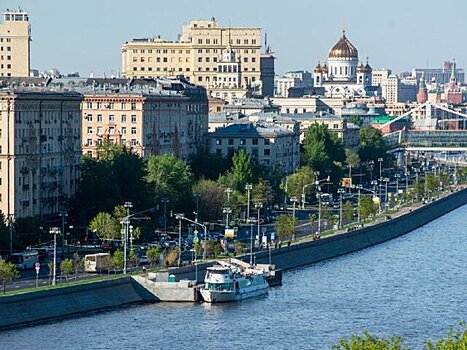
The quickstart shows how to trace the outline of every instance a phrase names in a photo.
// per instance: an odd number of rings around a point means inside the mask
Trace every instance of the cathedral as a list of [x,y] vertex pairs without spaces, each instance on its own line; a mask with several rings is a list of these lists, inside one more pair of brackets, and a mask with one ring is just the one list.
[[349,41],[343,31],[342,35],[338,42],[330,49],[328,57],[328,63],[323,65],[319,63],[314,69],[314,88],[323,88],[325,97],[338,98],[368,97],[380,95],[380,87],[372,86],[372,68],[367,62],[365,66],[362,62],[359,65],[358,52],[354,45]]

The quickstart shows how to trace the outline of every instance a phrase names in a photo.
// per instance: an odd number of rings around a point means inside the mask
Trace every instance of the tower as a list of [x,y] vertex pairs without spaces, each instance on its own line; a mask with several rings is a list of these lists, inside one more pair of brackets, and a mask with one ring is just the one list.
[[423,73],[422,76],[420,79],[420,84],[419,89],[417,95],[417,103],[423,103],[427,101],[428,99],[428,93],[425,80],[424,77]]

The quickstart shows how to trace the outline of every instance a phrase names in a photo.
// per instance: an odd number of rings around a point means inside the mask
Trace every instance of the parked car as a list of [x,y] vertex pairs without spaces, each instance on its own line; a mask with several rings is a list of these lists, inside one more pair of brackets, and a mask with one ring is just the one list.
[[138,261],[138,265],[148,265],[150,263],[148,257],[144,255],[140,257]]

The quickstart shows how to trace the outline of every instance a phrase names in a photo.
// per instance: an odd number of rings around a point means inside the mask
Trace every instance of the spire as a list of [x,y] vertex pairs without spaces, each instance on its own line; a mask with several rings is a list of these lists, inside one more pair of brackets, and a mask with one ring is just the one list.
[[456,83],[457,82],[455,70],[456,70],[456,63],[454,58],[451,66],[451,74],[450,81],[454,83]]

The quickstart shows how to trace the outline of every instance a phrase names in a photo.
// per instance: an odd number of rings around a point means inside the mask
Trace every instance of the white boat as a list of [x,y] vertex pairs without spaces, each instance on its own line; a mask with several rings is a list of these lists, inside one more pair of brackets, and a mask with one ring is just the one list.
[[245,263],[240,265],[224,262],[218,262],[221,264],[212,267],[208,267],[206,273],[204,286],[199,290],[205,302],[213,303],[237,301],[267,294],[269,286],[262,269],[258,269]]

